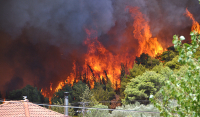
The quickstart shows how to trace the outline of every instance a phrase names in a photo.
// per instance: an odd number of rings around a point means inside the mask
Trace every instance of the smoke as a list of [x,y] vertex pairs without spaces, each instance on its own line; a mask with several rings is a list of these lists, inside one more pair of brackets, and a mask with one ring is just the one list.
[[198,11],[200,11],[200,6],[198,2],[198,0],[175,0],[177,1],[171,0],[113,0],[114,4],[114,16],[116,20],[121,27],[117,33],[118,35],[121,30],[124,30],[127,26],[127,22],[132,22],[130,17],[128,14],[127,10],[123,10],[128,6],[137,7],[139,7],[141,12],[146,15],[146,20],[149,21],[149,22],[153,36],[158,37],[158,39],[162,44],[167,46],[171,45],[172,37],[175,34],[183,35],[187,37],[188,38],[190,38],[189,33],[192,23],[192,22],[189,18],[184,15],[185,13],[186,8],[188,8],[190,12],[194,15],[196,20],[200,22],[200,17]]
[[[127,6],[138,7],[142,13],[146,15],[145,19],[149,22],[153,36],[158,37],[158,41],[162,43],[166,47],[171,45],[172,37],[175,34],[183,35],[189,38],[189,33],[192,23],[192,21],[184,15],[186,7],[192,13],[197,21],[200,22],[200,17],[198,11],[200,11],[200,5],[198,4],[198,0],[123,0],[61,0],[57,1],[49,0],[8,0],[4,1],[0,1],[0,81],[0,90],[10,90],[22,87],[29,84],[42,88],[49,87],[49,83],[53,83],[53,87],[55,88],[57,83],[65,79],[71,71],[73,61],[76,60],[81,64],[87,47],[82,44],[86,37],[85,29],[92,29],[97,31],[99,39],[107,49],[114,53],[123,52],[123,48],[129,47],[130,53],[134,53],[137,51],[138,43],[135,38],[126,39],[123,34],[125,30],[129,29],[132,24],[133,20],[130,16]],[[132,35],[131,31],[127,34]],[[120,47],[123,42],[124,46]]]
[[21,34],[24,27],[29,32],[28,36],[29,40],[34,43],[43,42],[48,42],[49,44],[58,45],[58,46],[63,43],[80,43],[85,37],[85,33],[84,28],[95,28],[99,34],[106,33],[114,24],[113,18],[112,16],[113,12],[112,3],[110,0],[102,0],[98,1],[90,0],[64,0],[56,1],[42,0],[44,1],[36,0],[27,1],[25,0],[21,0],[17,1],[13,0],[6,1],[0,1],[0,16],[1,14],[0,23],[0,29],[10,34],[14,39]]

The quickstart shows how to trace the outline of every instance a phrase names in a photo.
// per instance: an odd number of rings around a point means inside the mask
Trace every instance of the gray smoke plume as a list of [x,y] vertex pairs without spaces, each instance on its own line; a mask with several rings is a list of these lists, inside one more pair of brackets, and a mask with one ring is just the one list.
[[[85,29],[92,29],[97,31],[99,41],[109,50],[114,53],[119,53],[121,48],[129,48],[129,52],[133,55],[137,50],[138,44],[136,39],[132,38],[127,41],[123,36],[124,30],[131,26],[134,21],[131,17],[129,12],[126,6],[135,7],[139,7],[140,11],[145,15],[145,18],[149,23],[153,36],[158,38],[158,41],[167,47],[172,45],[171,41],[174,34],[183,35],[189,38],[189,34],[192,22],[189,18],[184,15],[186,7],[193,14],[195,19],[200,23],[200,14],[199,16],[200,6],[197,0],[57,0],[59,1],[51,0],[1,0],[0,3],[0,90],[11,90],[22,87],[28,84],[34,85],[41,88],[48,87],[50,82],[53,83],[53,87],[55,88],[57,83],[66,79],[66,78],[72,69],[72,64],[75,59],[80,64],[81,64],[87,48],[83,44],[83,42],[87,36]],[[12,85],[15,81],[18,84]],[[128,34],[132,35],[131,30]],[[124,45],[121,45],[122,39]]]
[[9,0],[5,1],[0,1],[0,29],[10,34],[14,39],[22,33],[23,28],[26,28],[28,31],[29,40],[30,38],[33,43],[42,42],[48,42],[54,45],[59,45],[62,43],[76,42],[81,42],[85,37],[85,28],[92,28],[98,31],[99,34],[103,34],[107,32],[114,24],[113,16],[113,11],[112,2],[109,0],[62,0],[56,1],[50,0],[28,0],[30,1],[22,0]]

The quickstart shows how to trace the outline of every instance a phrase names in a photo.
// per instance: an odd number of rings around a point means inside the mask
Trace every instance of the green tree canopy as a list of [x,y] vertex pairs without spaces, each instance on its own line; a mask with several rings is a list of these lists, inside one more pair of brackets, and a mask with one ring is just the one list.
[[64,86],[64,87],[57,92],[54,93],[52,98],[51,101],[53,103],[58,103],[56,102],[62,103],[60,101],[60,97],[64,103],[64,92],[69,92],[68,98],[70,103],[72,103],[74,96],[73,95],[73,91],[71,85],[67,84]]
[[[98,101],[109,101],[115,98],[115,94],[116,94],[114,89],[112,88],[112,84],[110,80],[108,80],[108,82],[105,87],[107,88],[103,89],[104,86],[99,84],[98,82],[96,86],[95,84],[95,87],[91,90],[95,99]],[[110,103],[104,103],[102,104],[109,105],[110,105]]]
[[25,86],[24,88],[11,91],[8,95],[8,99],[13,100],[22,100],[23,98],[23,96],[27,96],[27,99],[31,102],[44,103],[48,103],[47,100],[46,101],[44,97],[41,93],[40,90],[37,89],[37,87],[34,87],[30,85]]
[[172,71],[169,67],[165,66],[164,67],[162,63],[160,63],[160,64],[155,66],[152,70],[152,71],[156,71],[155,72],[160,74],[167,78],[169,78],[172,72]]
[[135,62],[139,65],[140,64],[146,66],[147,64],[148,59],[151,58],[148,54],[143,53],[139,56],[141,57],[136,57]]
[[83,102],[87,104],[86,106],[87,106],[91,107],[96,105],[99,104],[95,98],[93,94],[90,90],[88,86],[86,86],[86,88],[82,95],[81,97],[80,95],[81,102]]
[[139,65],[140,64],[146,67],[147,68],[152,69],[155,65],[159,65],[160,63],[159,59],[156,59],[148,55],[148,54],[143,53],[139,56],[141,57],[136,57],[135,61],[137,65],[138,64]]
[[167,62],[170,61],[177,55],[176,52],[175,52],[171,50],[167,51],[166,51],[162,53],[160,57],[161,57],[161,61]]
[[146,69],[143,65],[139,64],[139,65],[135,63],[132,69],[130,69],[129,73],[130,71],[130,75],[125,75],[125,76],[121,78],[121,82],[120,91],[121,98],[124,98],[125,94],[124,95],[124,91],[127,85],[127,83],[129,83],[131,79],[135,78],[136,76],[141,75],[147,70],[149,69]]
[[178,56],[176,56],[176,57],[171,60],[173,61],[170,61],[166,62],[165,66],[167,66],[171,69],[174,70],[175,69],[179,69],[181,65],[178,61]]
[[155,94],[160,88],[162,83],[165,79],[165,77],[164,76],[153,71],[146,71],[144,74],[140,75],[135,78],[131,79],[131,81],[126,87],[125,92],[124,90],[125,96],[125,100],[124,98],[123,103],[125,103],[125,104],[135,100],[141,100],[141,99],[143,100],[148,99],[150,94]]
[[73,90],[72,94],[74,97],[73,102],[80,102],[81,101],[80,96],[82,96],[82,95],[86,88],[86,84],[81,81],[80,81],[76,83],[75,83],[72,88]]

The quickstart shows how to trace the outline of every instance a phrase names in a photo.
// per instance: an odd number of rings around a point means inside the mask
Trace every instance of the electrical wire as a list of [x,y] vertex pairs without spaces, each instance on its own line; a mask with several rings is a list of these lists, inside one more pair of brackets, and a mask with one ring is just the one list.
[[[134,112],[147,113],[160,113],[160,112],[146,111],[131,110],[117,109],[113,109],[101,108],[87,107],[72,106],[68,105],[54,105],[46,104],[42,104],[32,103],[34,104],[42,106],[46,106],[57,107],[66,107],[71,108],[86,109],[91,109],[102,110],[117,111],[130,111]],[[20,103],[22,102],[12,101],[12,103]],[[0,100],[0,102],[10,102],[8,101],[4,101]],[[27,102],[30,103],[32,102]]]

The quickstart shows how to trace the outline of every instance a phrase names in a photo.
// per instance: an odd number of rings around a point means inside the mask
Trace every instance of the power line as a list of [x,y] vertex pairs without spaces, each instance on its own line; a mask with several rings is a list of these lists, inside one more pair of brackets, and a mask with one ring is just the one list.
[[[131,110],[117,109],[113,109],[101,108],[87,107],[80,107],[76,106],[64,105],[54,105],[46,104],[42,104],[32,103],[35,104],[42,106],[46,106],[57,107],[66,107],[71,108],[86,109],[91,109],[102,110],[117,111],[129,111],[130,113],[130,111],[134,112],[147,113],[160,113],[160,112],[146,111]],[[11,103],[22,103],[20,102],[16,102],[18,101],[14,102],[14,101]],[[4,101],[0,100],[0,102],[6,102],[8,101]],[[30,103],[32,102],[27,102]]]

